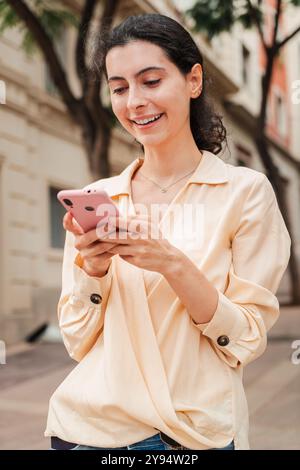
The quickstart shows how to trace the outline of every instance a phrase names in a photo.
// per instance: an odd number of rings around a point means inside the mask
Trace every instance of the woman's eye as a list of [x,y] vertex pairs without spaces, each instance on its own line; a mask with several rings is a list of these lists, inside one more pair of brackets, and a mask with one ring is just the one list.
[[[144,84],[149,85],[154,85],[159,83],[161,79],[155,79],[157,80],[153,80],[144,82]],[[114,90],[113,91],[114,94],[121,94],[122,92],[125,88],[126,87],[120,87],[122,88],[118,88]]]
[[160,79],[156,79],[158,80],[154,80],[145,82],[145,84],[149,84],[152,85],[156,84],[160,82]]
[[124,90],[124,86],[123,88],[120,88],[113,90],[114,95],[115,94],[119,94],[123,91],[121,90]]

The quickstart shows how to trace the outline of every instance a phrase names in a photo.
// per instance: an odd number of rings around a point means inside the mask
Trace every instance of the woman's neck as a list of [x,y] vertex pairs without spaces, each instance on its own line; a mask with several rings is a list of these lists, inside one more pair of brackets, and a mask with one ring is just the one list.
[[144,161],[141,167],[144,174],[150,177],[156,178],[162,181],[171,179],[189,172],[196,168],[202,157],[201,151],[197,149],[197,151],[192,153],[187,153],[181,154],[177,152],[176,156],[172,155],[160,154],[153,152],[145,152]]

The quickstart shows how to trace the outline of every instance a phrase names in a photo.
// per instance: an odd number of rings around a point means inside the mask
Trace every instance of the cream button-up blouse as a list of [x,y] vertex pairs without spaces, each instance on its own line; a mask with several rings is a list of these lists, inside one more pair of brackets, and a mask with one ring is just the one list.
[[[63,265],[62,291],[58,306],[58,317],[64,343],[68,352],[78,363],[51,397],[45,436],[56,436],[74,443],[106,448],[127,446],[152,436],[160,430],[187,448],[199,450],[225,446],[234,438],[236,449],[248,449],[248,409],[242,382],[243,367],[261,355],[266,347],[267,333],[279,316],[279,304],[275,295],[289,259],[290,251],[290,238],[277,204],[272,186],[264,174],[248,168],[228,165],[209,151],[203,151],[203,156],[196,170],[168,207],[160,223],[162,233],[167,228],[165,237],[184,252],[215,286],[219,294],[217,309],[209,323],[196,325],[162,274],[137,268],[115,254],[107,274],[101,278],[90,277],[80,268],[72,234],[67,232]],[[131,176],[143,160],[138,157],[119,175],[97,181],[88,187],[105,189],[124,215],[135,213],[130,193]],[[201,215],[200,233],[194,233],[186,240],[176,237],[176,218],[171,217],[172,207],[191,203]],[[102,300],[99,304],[92,303],[91,294],[98,294]]]

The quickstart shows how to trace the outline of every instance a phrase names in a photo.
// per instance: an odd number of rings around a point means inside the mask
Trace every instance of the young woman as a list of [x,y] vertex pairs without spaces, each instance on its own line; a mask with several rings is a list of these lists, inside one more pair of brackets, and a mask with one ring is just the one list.
[[220,117],[214,113],[207,100],[202,57],[190,34],[174,20],[162,15],[148,14],[129,17],[103,39],[102,63],[110,93],[113,112],[123,127],[142,145],[143,153],[119,175],[97,181],[88,187],[105,189],[120,210],[121,217],[113,222],[128,229],[124,238],[117,230],[111,238],[99,237],[94,229],[84,235],[68,214],[63,220],[67,232],[64,258],[62,291],[58,308],[59,322],[66,349],[78,364],[51,397],[46,436],[51,436],[53,449],[248,449],[248,412],[242,381],[243,367],[261,355],[266,347],[267,332],[278,318],[279,306],[275,294],[289,259],[290,238],[280,213],[272,186],[263,173],[247,168],[226,164],[217,156],[226,138],[226,132]]

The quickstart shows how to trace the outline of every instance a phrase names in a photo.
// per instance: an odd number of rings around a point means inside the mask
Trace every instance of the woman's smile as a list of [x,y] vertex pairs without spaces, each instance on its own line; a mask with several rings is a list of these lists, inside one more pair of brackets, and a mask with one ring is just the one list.
[[161,119],[164,115],[164,113],[163,113],[159,115],[159,117],[154,120],[149,122],[145,124],[138,124],[137,122],[133,121],[132,122],[134,126],[140,129],[147,129],[154,126],[159,122],[157,121],[161,121]]

